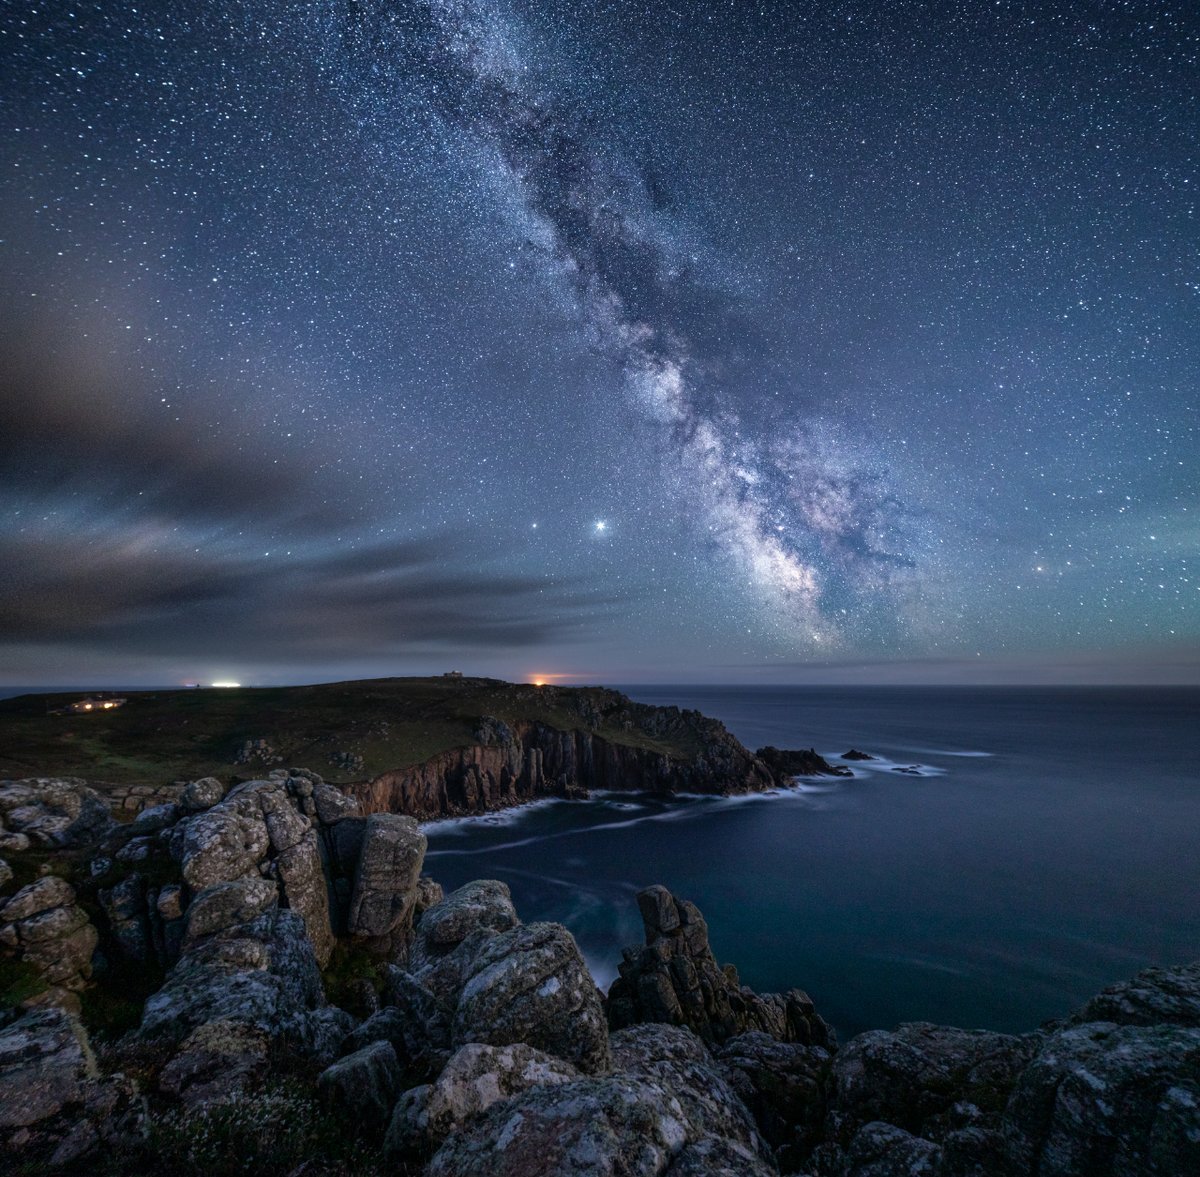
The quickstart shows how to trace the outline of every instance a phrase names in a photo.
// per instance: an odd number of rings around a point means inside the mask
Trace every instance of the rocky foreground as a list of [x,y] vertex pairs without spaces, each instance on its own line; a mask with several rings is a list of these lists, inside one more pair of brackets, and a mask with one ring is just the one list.
[[809,1174],[813,1177],[1200,1174],[1200,965],[1146,972],[1097,996],[1062,1022],[1015,1036],[914,1023],[858,1036],[842,1046],[803,990],[757,995],[714,958],[701,912],[660,886],[638,895],[646,942],[627,950],[607,997],[597,991],[570,933],[558,924],[521,922],[504,883],[480,879],[447,896],[422,871],[426,839],[412,816],[364,812],[360,800],[305,770],[281,770],[228,788],[213,777],[187,783],[174,802],[144,810],[130,824],[115,823],[104,798],[79,780],[39,779],[0,782],[0,988],[0,1169],[29,1175],[85,1165],[89,1173],[427,1174],[431,1177]]

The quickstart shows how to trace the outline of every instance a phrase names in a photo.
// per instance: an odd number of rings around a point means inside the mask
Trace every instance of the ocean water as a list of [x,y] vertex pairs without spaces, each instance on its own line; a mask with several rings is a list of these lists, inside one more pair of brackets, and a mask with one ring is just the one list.
[[802,986],[843,1036],[912,1019],[1019,1032],[1066,1012],[1104,986],[1149,965],[1200,959],[1200,689],[640,688],[628,691],[642,702],[692,707],[720,718],[748,746],[812,747],[832,758],[855,746],[881,759],[854,765],[853,780],[817,779],[776,795],[731,799],[661,799],[609,794],[584,802],[547,801],[507,814],[430,825],[427,870],[448,889],[482,876],[507,881],[523,920],[559,920],[572,929],[602,987],[614,977],[622,946],[642,940],[634,893],[659,882],[700,905],[719,961],[736,963],[743,981],[762,991]]

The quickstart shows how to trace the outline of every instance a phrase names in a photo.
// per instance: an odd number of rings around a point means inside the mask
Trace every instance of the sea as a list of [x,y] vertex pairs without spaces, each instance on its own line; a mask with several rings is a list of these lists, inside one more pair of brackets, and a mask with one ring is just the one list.
[[[1019,1033],[1063,1015],[1100,989],[1147,966],[1200,959],[1200,689],[703,687],[625,687],[640,702],[697,709],[722,720],[746,746],[814,747],[832,761],[853,767],[853,779],[809,778],[772,794],[727,798],[601,794],[586,802],[547,800],[508,813],[429,824],[426,870],[449,890],[477,877],[506,881],[524,921],[557,920],[570,928],[602,988],[614,979],[624,946],[642,942],[635,892],[657,882],[700,906],[719,962],[736,964],[743,982],[762,992],[803,987],[842,1036],[917,1020]],[[854,747],[874,760],[846,762],[837,758]]]

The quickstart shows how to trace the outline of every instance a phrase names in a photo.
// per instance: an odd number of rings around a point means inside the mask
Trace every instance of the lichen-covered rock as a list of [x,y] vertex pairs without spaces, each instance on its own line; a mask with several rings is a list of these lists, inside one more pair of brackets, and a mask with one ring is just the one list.
[[82,1029],[74,1018],[63,1010],[47,1008],[28,1013],[0,1031],[0,1130],[26,1127],[59,1114],[65,1106],[82,1101],[84,1084],[97,1076],[95,1062]]
[[334,939],[329,902],[329,889],[312,820],[302,812],[290,777],[279,779],[249,781],[235,787],[217,804],[181,823],[173,835],[184,878],[196,891],[263,873],[266,868],[279,877],[286,905],[302,916],[319,964],[325,966],[332,952]]
[[197,1026],[181,1043],[178,1051],[162,1070],[158,1084],[161,1091],[179,1098],[185,1104],[192,1105],[235,1097],[259,1081],[267,1073],[270,1037],[262,1027],[231,1019],[216,1019]]
[[196,812],[211,808],[222,800],[228,789],[218,778],[206,777],[189,782],[183,787],[179,801],[181,808],[187,811]]
[[508,885],[496,880],[477,880],[463,886],[429,906],[420,917],[409,953],[409,968],[416,970],[445,956],[473,932],[479,930],[506,931],[520,925]]
[[13,871],[9,863],[0,857],[0,888],[4,887],[13,879],[14,875]]
[[416,1157],[429,1155],[453,1132],[459,1131],[494,1104],[534,1087],[559,1085],[581,1079],[579,1071],[563,1060],[520,1043],[499,1047],[470,1043],[457,1050],[434,1082],[408,1090],[396,1105],[387,1134],[385,1149],[393,1155]]
[[889,1177],[938,1177],[943,1152],[935,1143],[907,1132],[889,1123],[874,1121],[861,1126],[839,1159],[841,1164],[827,1164],[822,1173],[831,1177]]
[[111,888],[99,890],[98,896],[109,922],[112,933],[123,954],[136,961],[147,961],[153,954],[150,925],[147,912],[147,890],[144,878],[135,871]]
[[427,840],[414,819],[396,814],[372,814],[366,821],[347,921],[347,932],[383,955],[391,955],[396,949],[407,945],[417,893],[417,888]]
[[536,1087],[493,1106],[464,1129],[449,1136],[429,1164],[427,1177],[548,1177],[563,1174],[612,1177],[622,1173],[639,1175],[723,1173],[752,1177],[774,1173],[767,1150],[748,1113],[715,1069],[696,1058],[697,1051],[677,1038],[681,1031],[663,1026],[645,1034],[625,1055],[636,1070],[556,1085]]
[[538,922],[497,933],[485,928],[472,933],[448,955],[414,975],[452,1009],[451,1040],[454,1047],[472,1042],[500,1045],[522,1042],[563,1058],[589,1074],[606,1069],[609,1061],[608,1037],[601,998],[571,934],[561,925]]
[[665,887],[655,886],[639,892],[638,902],[645,929],[645,946],[625,949],[618,977],[611,985],[607,999],[607,1017],[614,1031],[646,1021],[688,1026],[708,1042],[719,1043],[747,1031],[761,1031],[782,1041],[836,1048],[836,1038],[831,1027],[816,1013],[812,1002],[802,990],[794,989],[782,994],[759,995],[739,983],[732,966],[719,967],[709,945],[707,925],[694,903],[676,899]]
[[49,874],[22,888],[0,906],[0,953],[21,959],[41,976],[46,986],[45,993],[30,998],[25,1004],[49,1002],[77,1007],[77,999],[68,996],[84,988],[92,973],[92,957],[99,939],[98,933],[85,912],[75,901],[75,891],[65,880]]
[[198,1026],[221,1019],[261,1028],[273,1038],[286,1040],[302,1053],[313,1046],[310,1016],[325,1005],[320,975],[304,925],[294,912],[272,909],[245,923],[218,933],[191,946],[170,971],[162,988],[147,1000],[134,1042],[177,1047]]
[[215,884],[200,890],[186,911],[185,945],[235,926],[247,923],[278,904],[279,893],[276,883],[271,880],[253,876],[249,876],[229,882]]
[[760,1131],[771,1146],[785,1171],[794,1168],[818,1141],[825,1110],[824,1083],[832,1055],[822,1047],[780,1042],[761,1032],[751,1032],[729,1040],[717,1051],[716,1056],[731,1087],[751,1112]]
[[1187,965],[1146,969],[1131,979],[1111,986],[1091,999],[1068,1019],[1069,1024],[1076,1025],[1091,1022],[1108,1022],[1125,1025],[1149,1025],[1172,1024],[1200,1028],[1200,960]]
[[386,1129],[401,1089],[401,1070],[395,1050],[389,1041],[375,1041],[330,1065],[319,1076],[317,1086],[319,1096],[330,1109],[341,1114],[353,1134],[360,1134],[372,1139],[378,1139]]
[[259,802],[255,795],[243,793],[235,797],[228,797],[212,808],[193,817],[184,824],[181,853],[181,868],[184,879],[196,890],[235,879],[256,872],[259,862],[265,858],[270,847],[270,840]]
[[317,816],[322,824],[332,825],[349,816],[357,816],[361,811],[359,802],[336,787],[323,782],[313,784],[312,797]]
[[995,1117],[1002,1111],[1018,1077],[1037,1051],[1040,1041],[1038,1035],[1015,1036],[909,1022],[892,1031],[875,1031],[860,1035],[844,1046],[833,1061],[830,1081],[831,1131],[845,1144],[861,1125],[880,1120],[918,1136],[929,1136],[933,1119],[947,1113],[956,1103],[966,1102]]
[[18,841],[56,847],[73,847],[99,840],[115,825],[110,809],[103,797],[79,778],[31,778],[0,781],[0,814],[3,818],[2,827],[16,836],[5,848],[14,851],[22,849]]
[[11,1160],[18,1171],[35,1172],[58,1169],[93,1152],[100,1144],[111,1144],[138,1132],[145,1110],[133,1086],[122,1076],[100,1077],[84,1029],[73,1016],[56,1007],[32,1011],[0,1028],[0,1168],[6,1171]]
[[1004,1122],[1017,1172],[1033,1172],[1039,1177],[1171,1177],[1200,1171],[1200,1028],[1166,1025],[1151,1026],[1090,1023],[1054,1033],[1021,1075],[1004,1114]]

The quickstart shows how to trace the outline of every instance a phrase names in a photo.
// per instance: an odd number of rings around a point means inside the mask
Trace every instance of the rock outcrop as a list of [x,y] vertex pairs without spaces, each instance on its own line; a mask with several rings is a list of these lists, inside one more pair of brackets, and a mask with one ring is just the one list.
[[31,846],[70,847],[94,841],[113,825],[110,808],[103,798],[84,781],[74,777],[60,778],[47,777],[0,781],[0,851],[21,851]]
[[84,987],[92,972],[92,957],[100,936],[86,913],[77,903],[74,887],[55,875],[47,875],[20,889],[10,898],[0,903],[0,957],[21,961],[41,979],[45,989],[27,995],[24,1004],[59,1004],[78,1009],[78,1000],[74,995]]
[[606,1002],[609,1025],[615,1030],[647,1021],[686,1026],[706,1041],[718,1044],[749,1031],[760,1031],[780,1041],[833,1048],[837,1042],[832,1028],[817,1014],[807,994],[797,988],[782,994],[758,995],[740,983],[732,966],[719,967],[709,945],[707,924],[693,903],[677,899],[663,886],[644,889],[637,898],[645,929],[645,946],[626,949]]

